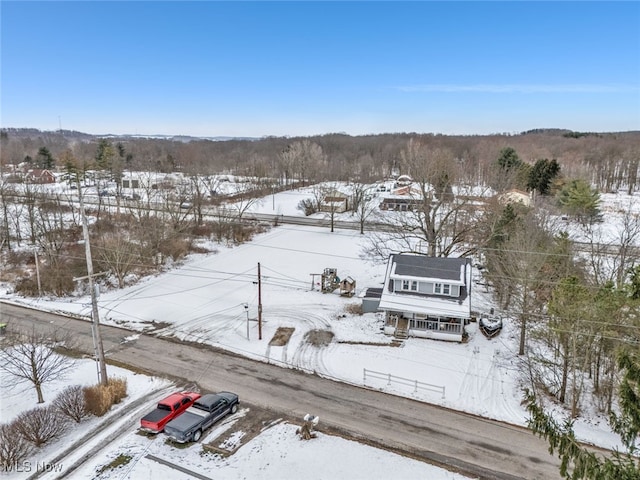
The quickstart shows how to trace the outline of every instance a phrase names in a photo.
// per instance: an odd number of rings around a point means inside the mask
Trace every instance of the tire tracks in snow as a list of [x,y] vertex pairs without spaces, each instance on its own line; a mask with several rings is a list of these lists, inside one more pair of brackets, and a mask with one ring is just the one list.
[[[122,436],[129,434],[131,427],[138,423],[142,413],[149,409],[149,402],[153,399],[158,400],[176,390],[175,386],[171,385],[166,387],[158,388],[135,400],[122,406],[127,412],[126,416],[119,417],[118,412],[113,412],[89,432],[74,442],[52,459],[46,461],[50,464],[64,464],[65,468],[63,473],[41,471],[29,476],[28,480],[43,478],[50,478],[61,479],[67,477],[89,460],[93,458],[102,450],[109,448],[113,441]],[[85,446],[90,442],[95,442],[94,446],[74,460],[74,456],[80,448]],[[68,466],[66,460],[73,462]]]
[[[289,343],[283,347],[282,358],[282,362],[289,366],[306,371],[313,372],[320,375],[331,376],[324,359],[328,345],[322,345],[318,346],[309,342],[307,336],[311,331],[316,330],[330,332],[332,335],[331,325],[328,319],[321,315],[304,311],[304,305],[298,309],[284,308],[269,308],[268,314],[283,319],[290,320],[293,326],[297,328],[301,324],[308,329],[302,339],[297,345],[289,363],[288,356]],[[271,348],[268,346],[265,354],[266,358],[270,358]],[[319,308],[316,306],[309,306],[306,308]]]

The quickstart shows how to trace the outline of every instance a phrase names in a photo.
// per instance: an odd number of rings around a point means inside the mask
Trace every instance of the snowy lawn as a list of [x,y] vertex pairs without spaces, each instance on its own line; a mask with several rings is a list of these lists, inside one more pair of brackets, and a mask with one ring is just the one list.
[[[211,344],[255,359],[316,372],[327,377],[407,396],[435,404],[521,425],[526,424],[527,414],[523,407],[517,355],[518,332],[515,324],[507,320],[501,333],[490,341],[479,332],[475,323],[468,324],[469,342],[462,344],[410,338],[400,347],[391,347],[389,338],[381,333],[382,317],[376,314],[355,315],[349,312],[350,305],[360,303],[361,299],[341,297],[338,293],[324,294],[319,292],[319,275],[326,268],[337,268],[339,278],[350,276],[356,280],[358,293],[369,287],[381,287],[384,277],[384,265],[370,263],[364,253],[368,235],[351,231],[281,225],[241,246],[229,248],[213,244],[204,244],[212,253],[192,256],[181,264],[128,288],[104,292],[98,301],[102,323],[128,326],[135,330],[155,330],[160,334]],[[575,423],[575,431],[580,439],[608,448],[621,446],[604,420],[585,409],[586,414]],[[6,292],[2,297],[17,303],[30,304],[45,310],[90,316],[90,298],[66,298],[26,299]],[[254,211],[290,215],[301,214],[295,207],[299,200],[311,196],[309,191],[281,192],[255,205]],[[621,210],[634,210],[640,202],[602,195],[611,229],[615,230]],[[472,310],[485,312],[495,305],[485,287],[473,284]],[[412,386],[364,375],[364,369],[433,385],[434,389],[417,389]],[[334,340],[326,346],[311,346],[304,338],[312,330],[331,331]],[[268,346],[279,327],[294,328],[292,337],[285,346]],[[257,309],[258,305],[257,264],[261,265],[261,297],[263,308],[262,339],[258,340]]]

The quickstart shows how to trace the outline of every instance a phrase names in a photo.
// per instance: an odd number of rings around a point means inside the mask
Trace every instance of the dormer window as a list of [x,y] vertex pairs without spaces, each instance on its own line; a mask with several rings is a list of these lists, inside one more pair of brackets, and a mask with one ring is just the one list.
[[437,294],[443,295],[447,295],[447,296],[451,294],[451,285],[449,284],[435,283],[434,286],[434,293]]
[[410,291],[417,292],[418,290],[418,281],[402,280],[402,290],[405,291]]

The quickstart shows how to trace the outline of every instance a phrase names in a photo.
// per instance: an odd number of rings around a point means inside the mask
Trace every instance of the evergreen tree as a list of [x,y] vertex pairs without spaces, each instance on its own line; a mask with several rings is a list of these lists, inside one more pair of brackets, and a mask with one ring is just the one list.
[[514,208],[513,204],[509,203],[503,209],[500,217],[497,221],[493,230],[489,243],[492,248],[498,248],[505,242],[511,232],[516,228],[518,228],[517,222],[518,216]]
[[35,161],[37,168],[44,169],[52,169],[55,164],[55,160],[52,155],[50,151],[45,147],[41,147],[38,151]]
[[112,145],[109,141],[105,139],[101,139],[98,144],[95,157],[97,167],[102,170],[110,170],[112,166],[113,159],[115,155],[114,149]]
[[70,150],[66,150],[61,156],[61,160],[63,165],[64,171],[63,179],[70,185],[74,185],[78,182],[79,169],[78,171],[77,161]]
[[630,297],[635,300],[640,299],[640,265],[637,265],[629,270],[629,277],[630,283],[626,286],[629,290]]
[[520,159],[517,153],[514,148],[510,147],[506,147],[501,150],[497,162],[500,168],[507,172],[516,171],[523,163]]
[[539,405],[534,394],[527,390],[525,395],[527,408],[530,415],[528,423],[534,434],[547,440],[549,444],[549,450],[552,455],[555,451],[561,460],[560,473],[563,478],[574,480],[637,480],[640,476],[640,464],[637,458],[633,456],[631,452],[623,453],[615,451],[611,458],[600,456],[582,446],[577,440],[573,428],[573,422],[568,420],[560,424]]
[[560,207],[567,213],[576,217],[581,220],[593,223],[601,220],[600,215],[600,195],[598,191],[591,188],[589,184],[583,180],[573,180],[568,184],[559,192],[557,200]]
[[610,422],[614,431],[619,434],[624,445],[632,455],[637,451],[636,441],[640,433],[640,354],[635,350],[623,349],[618,356],[618,366],[623,372],[623,378],[619,390],[619,396],[620,414],[611,413]]
[[527,190],[537,190],[542,195],[548,195],[550,192],[550,188],[553,180],[560,172],[560,167],[556,160],[540,159],[534,165],[529,172],[527,183]]

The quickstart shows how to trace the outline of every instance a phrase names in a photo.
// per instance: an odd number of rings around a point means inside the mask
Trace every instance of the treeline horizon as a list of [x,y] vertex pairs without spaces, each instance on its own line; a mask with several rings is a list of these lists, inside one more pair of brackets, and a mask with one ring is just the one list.
[[504,148],[513,148],[523,162],[533,164],[541,159],[556,160],[567,177],[584,179],[602,191],[624,189],[631,193],[636,190],[640,163],[640,131],[616,132],[579,132],[563,129],[536,129],[516,134],[458,135],[406,132],[352,136],[344,133],[331,133],[309,136],[216,139],[179,135],[166,137],[134,135],[96,135],[67,130],[46,131],[30,128],[2,128],[0,132],[0,170],[36,157],[44,146],[56,161],[70,151],[76,159],[88,165],[95,160],[99,144],[107,142],[127,154],[126,170],[180,171],[186,174],[201,174],[228,173],[261,177],[285,175],[287,151],[302,141],[319,146],[306,167],[310,180],[371,181],[386,178],[394,171],[404,173],[401,159],[409,141],[416,141],[435,151],[446,151],[449,157],[459,165],[464,173],[461,182],[485,182],[487,174]]

